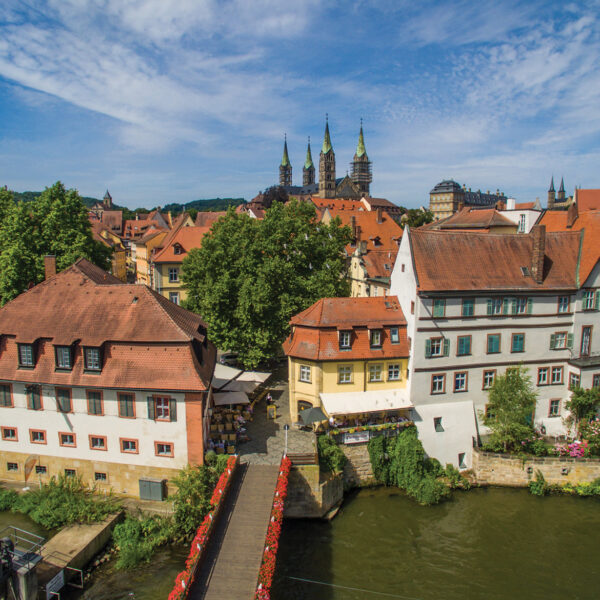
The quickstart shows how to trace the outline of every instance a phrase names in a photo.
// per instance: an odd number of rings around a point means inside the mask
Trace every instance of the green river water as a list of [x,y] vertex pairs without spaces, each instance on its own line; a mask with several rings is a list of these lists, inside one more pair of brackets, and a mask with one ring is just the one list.
[[[397,598],[415,600],[594,599],[600,597],[596,579],[600,557],[600,500],[564,496],[536,498],[524,490],[493,488],[454,493],[452,501],[433,507],[421,507],[400,493],[387,488],[360,490],[346,497],[342,509],[332,522],[310,521],[286,521],[283,528],[272,600],[376,600]],[[157,553],[150,564],[130,572],[116,571],[112,563],[106,563],[97,569],[80,598],[99,600],[117,599],[166,600],[176,574],[181,570],[187,553],[187,548],[168,548]],[[12,524],[44,534],[25,517],[0,512],[0,524]],[[332,585],[301,582],[290,577],[306,579]]]

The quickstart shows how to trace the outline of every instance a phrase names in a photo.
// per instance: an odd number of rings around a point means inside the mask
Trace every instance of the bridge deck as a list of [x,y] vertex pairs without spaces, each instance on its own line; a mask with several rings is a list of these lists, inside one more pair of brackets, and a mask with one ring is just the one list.
[[206,554],[189,596],[192,600],[252,600],[255,590],[264,547],[279,467],[274,465],[240,464],[236,471],[220,517],[212,534]]

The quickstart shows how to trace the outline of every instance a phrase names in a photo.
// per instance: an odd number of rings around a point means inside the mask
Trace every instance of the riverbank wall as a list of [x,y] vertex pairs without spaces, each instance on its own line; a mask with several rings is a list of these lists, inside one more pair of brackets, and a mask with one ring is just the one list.
[[293,466],[289,474],[288,493],[285,506],[284,518],[322,518],[343,499],[344,486],[341,474],[327,473],[321,472],[319,464],[312,465],[301,465]]
[[590,458],[552,457],[524,457],[486,452],[477,449],[473,449],[472,469],[474,477],[478,484],[517,487],[526,487],[531,480],[535,479],[537,471],[540,471],[549,484],[558,484],[590,482],[600,477],[600,459]]
[[347,459],[343,474],[343,481],[345,490],[357,487],[369,487],[378,484],[373,473],[367,443],[359,443],[357,444],[340,444],[339,447],[344,453]]

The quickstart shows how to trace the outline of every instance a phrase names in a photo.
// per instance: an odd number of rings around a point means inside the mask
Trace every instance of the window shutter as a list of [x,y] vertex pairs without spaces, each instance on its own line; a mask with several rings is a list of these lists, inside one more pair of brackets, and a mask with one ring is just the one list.
[[431,357],[431,340],[427,339],[426,341],[425,339],[425,357],[427,358]]
[[527,298],[527,314],[532,314],[532,306],[533,302],[532,298]]
[[555,349],[556,345],[556,336],[555,334],[551,334],[550,339],[550,349]]
[[596,310],[600,310],[600,290],[597,290],[595,293],[595,308]]
[[508,298],[504,298],[503,301],[503,306],[502,313],[505,314],[509,314],[509,300]]
[[169,407],[170,421],[173,422],[177,421],[177,412],[176,399],[174,398],[170,398],[169,403]]
[[153,397],[148,395],[147,399],[148,413],[148,419],[153,420],[155,420],[155,401]]
[[487,299],[487,313],[488,315],[492,315],[493,313],[493,300],[491,299]]
[[516,314],[517,312],[517,298],[512,298],[511,301],[511,314]]
[[574,337],[573,333],[568,333],[567,336],[567,348],[571,349],[573,348],[574,338]]
[[444,356],[448,356],[449,354],[450,340],[447,338],[445,338],[443,342],[443,352]]

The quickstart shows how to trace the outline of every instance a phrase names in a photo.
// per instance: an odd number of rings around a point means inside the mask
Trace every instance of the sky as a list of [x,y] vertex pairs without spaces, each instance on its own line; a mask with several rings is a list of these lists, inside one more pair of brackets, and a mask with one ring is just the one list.
[[217,0],[2,0],[0,7],[0,183],[16,191],[41,190],[59,180],[86,196],[101,197],[108,188],[115,203],[133,208],[215,197],[251,197],[276,182],[286,133],[295,184],[301,184],[307,139],[310,135],[316,170],[327,113],[339,176],[345,175],[355,150],[362,117],[367,152],[374,165],[371,194],[410,207],[428,205],[430,189],[439,181],[450,178],[475,190],[499,190],[521,201],[544,200],[552,174],[557,185],[563,175],[566,187],[600,188],[600,1],[558,2],[495,0],[418,1]]

